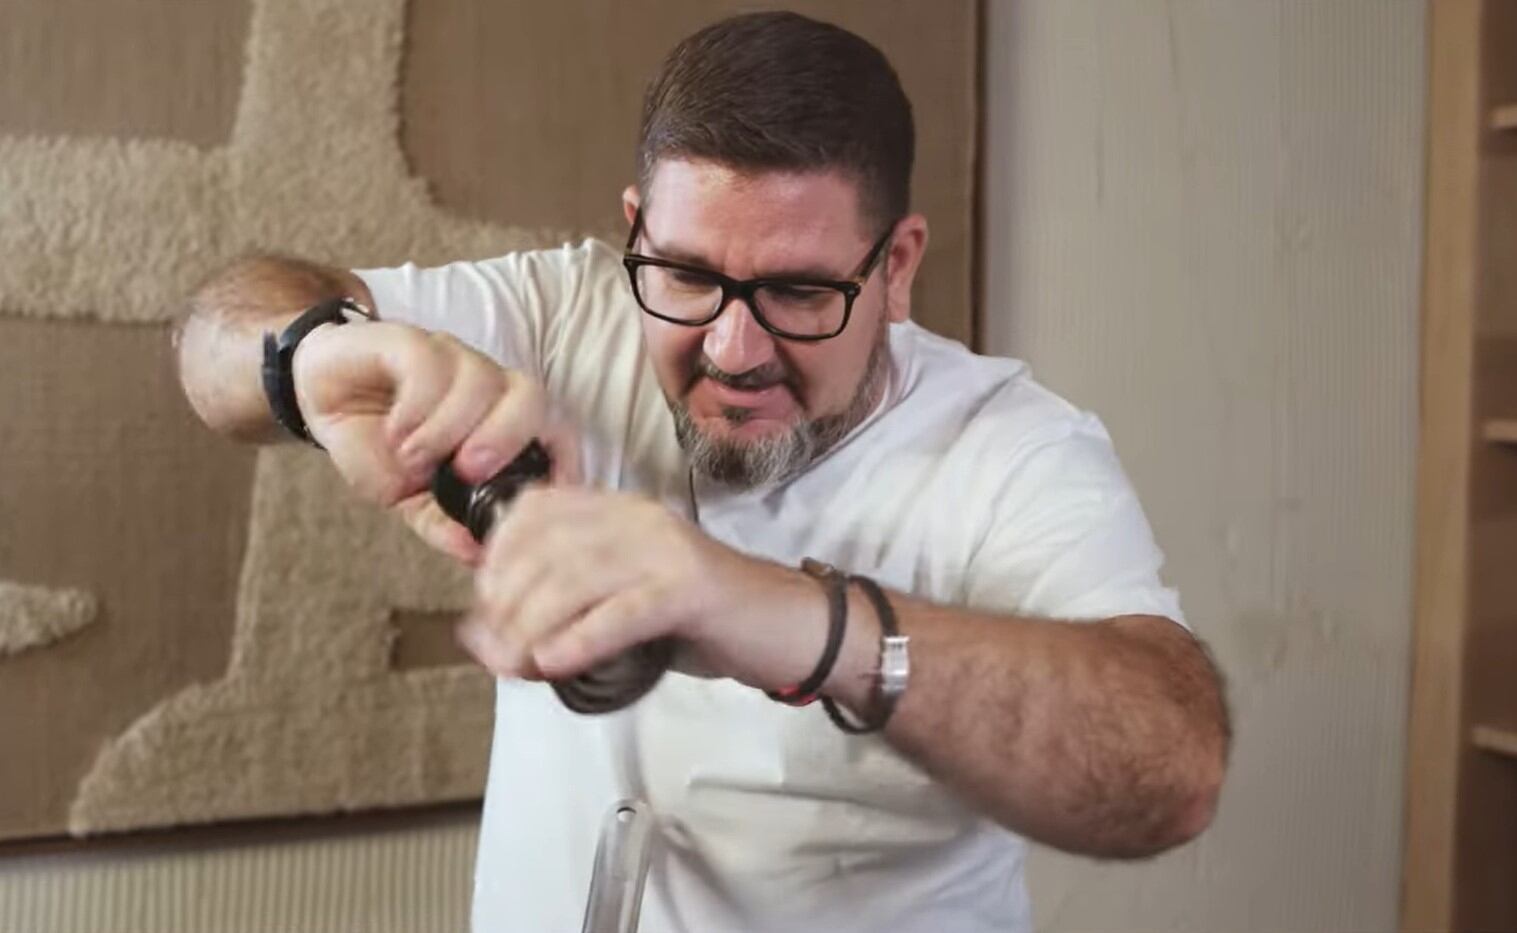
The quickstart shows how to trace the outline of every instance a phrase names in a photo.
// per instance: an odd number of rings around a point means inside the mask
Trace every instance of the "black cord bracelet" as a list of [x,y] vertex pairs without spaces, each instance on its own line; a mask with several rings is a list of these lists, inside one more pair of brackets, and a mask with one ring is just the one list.
[[773,700],[793,706],[805,706],[816,700],[822,687],[830,675],[841,652],[847,617],[847,577],[829,565],[808,558],[802,561],[802,570],[817,580],[825,589],[828,601],[829,621],[826,643],[816,666],[807,678],[797,684],[765,693]]
[[[841,730],[849,734],[865,734],[880,731],[885,727],[893,713],[898,697],[893,693],[879,691],[874,714],[862,722],[853,722],[844,713],[841,707],[830,697],[822,697],[824,710],[833,723]],[[846,578],[846,583],[857,583],[871,603],[880,623],[882,636],[881,645],[885,645],[885,639],[892,638],[898,634],[898,623],[895,613],[883,591],[871,578],[857,575],[851,575]]]

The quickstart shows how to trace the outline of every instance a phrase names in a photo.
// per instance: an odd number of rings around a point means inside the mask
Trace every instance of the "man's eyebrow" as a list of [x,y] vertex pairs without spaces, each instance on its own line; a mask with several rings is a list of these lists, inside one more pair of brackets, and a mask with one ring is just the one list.
[[[674,245],[659,245],[654,243],[651,238],[645,236],[645,241],[652,256],[710,271],[718,271],[708,258],[696,252],[686,250]],[[803,265],[786,268],[766,270],[752,278],[771,279],[817,279],[831,281],[846,280],[846,277],[840,277],[834,269],[818,266]]]

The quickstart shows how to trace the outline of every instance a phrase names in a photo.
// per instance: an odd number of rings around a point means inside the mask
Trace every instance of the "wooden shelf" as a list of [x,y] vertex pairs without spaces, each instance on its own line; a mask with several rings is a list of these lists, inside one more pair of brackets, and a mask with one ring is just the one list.
[[1510,729],[1488,726],[1476,726],[1472,729],[1471,740],[1476,747],[1486,751],[1510,757],[1517,758],[1517,729]]
[[1490,419],[1484,422],[1482,432],[1484,438],[1487,442],[1517,444],[1517,418],[1507,418],[1503,419]]
[[1517,58],[1507,51],[1517,39],[1517,0],[1440,0],[1421,4],[1426,11],[1428,64],[1422,323],[1421,359],[1413,690],[1410,706],[1400,925],[1403,933],[1443,930],[1517,930],[1517,836],[1508,830],[1517,824],[1517,682],[1506,668],[1517,643],[1517,588],[1500,575],[1517,546],[1511,489],[1517,445],[1517,334],[1512,331],[1511,310],[1517,306],[1517,279],[1505,266],[1517,237]]

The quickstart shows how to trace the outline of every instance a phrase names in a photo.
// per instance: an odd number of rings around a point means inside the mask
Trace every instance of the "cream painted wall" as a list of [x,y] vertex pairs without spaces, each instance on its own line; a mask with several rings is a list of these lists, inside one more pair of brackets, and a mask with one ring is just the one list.
[[1154,522],[1190,619],[1214,648],[1229,678],[1237,739],[1219,820],[1201,841],[1148,865],[1102,865],[1041,853],[1031,874],[1035,909],[1043,930],[1392,930],[1396,924],[1410,621],[1423,126],[1424,6],[1416,0],[990,0],[987,45],[986,339],[991,351],[1029,359],[1043,381],[1104,417]]

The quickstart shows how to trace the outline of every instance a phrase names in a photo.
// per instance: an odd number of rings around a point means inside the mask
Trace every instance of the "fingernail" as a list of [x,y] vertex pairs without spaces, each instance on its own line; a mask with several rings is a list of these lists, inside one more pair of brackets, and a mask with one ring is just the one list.
[[471,655],[493,673],[502,678],[516,677],[519,666],[513,659],[513,654],[498,636],[485,625],[472,621],[465,621],[458,626],[457,637]]
[[474,448],[468,454],[466,460],[466,466],[472,472],[479,475],[484,475],[491,471],[499,459],[499,452],[491,448]]

